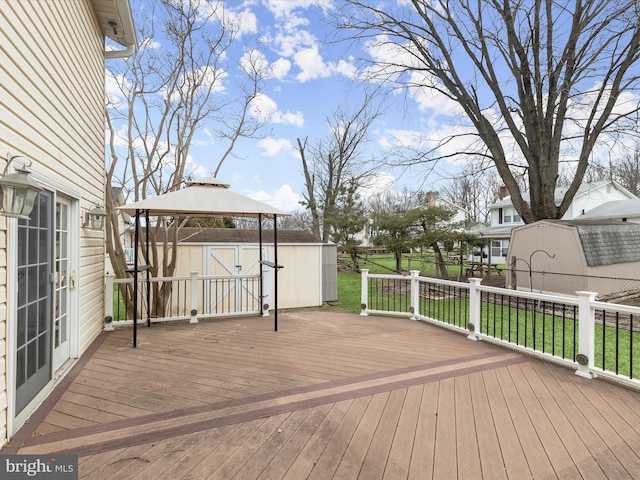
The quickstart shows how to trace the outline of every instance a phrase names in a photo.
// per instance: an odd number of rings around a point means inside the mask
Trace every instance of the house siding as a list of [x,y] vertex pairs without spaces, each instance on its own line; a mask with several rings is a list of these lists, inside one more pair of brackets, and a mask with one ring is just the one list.
[[[540,221],[513,229],[508,255],[510,259],[516,256],[516,285],[522,288],[531,287],[528,272],[529,266],[532,271],[533,290],[537,291],[542,284],[545,291],[572,295],[581,290],[593,291],[601,295],[607,295],[619,291],[619,285],[615,282],[602,282],[597,277],[605,277],[623,279],[639,279],[640,261],[634,260],[636,256],[628,257],[629,261],[625,261],[594,266],[588,265],[584,244],[581,240],[577,227],[553,222]],[[635,244],[626,242],[632,252],[636,252]],[[602,228],[616,229],[615,225],[609,225]],[[547,272],[549,275],[543,275],[538,272]],[[622,224],[624,228],[633,226]]]
[[[104,181],[104,37],[100,29],[91,0],[55,1],[0,1],[0,110],[0,166],[4,167],[7,152],[31,159],[34,173],[69,192],[73,192],[82,213],[96,202],[103,203]],[[72,218],[76,226],[74,242],[79,248],[76,282],[79,292],[79,307],[74,313],[80,317],[78,350],[81,354],[101,331],[103,311],[104,259],[104,238],[101,232],[85,232],[80,227],[80,218]],[[7,356],[10,350],[7,344],[10,304],[7,300],[8,251],[7,242],[16,223],[0,216],[0,439],[8,437],[8,375]]]

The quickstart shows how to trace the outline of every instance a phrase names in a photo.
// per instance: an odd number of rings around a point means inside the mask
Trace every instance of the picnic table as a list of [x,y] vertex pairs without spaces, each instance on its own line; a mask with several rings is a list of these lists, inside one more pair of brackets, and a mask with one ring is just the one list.
[[488,275],[492,272],[499,273],[497,274],[501,275],[501,271],[498,267],[498,265],[493,264],[489,265],[484,263],[473,262],[467,265],[466,272],[467,277],[474,277],[477,271],[481,276]]

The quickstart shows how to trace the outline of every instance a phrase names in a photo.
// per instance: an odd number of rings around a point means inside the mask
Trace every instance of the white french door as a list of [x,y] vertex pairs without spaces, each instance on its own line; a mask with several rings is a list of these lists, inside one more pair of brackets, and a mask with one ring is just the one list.
[[69,200],[58,197],[56,202],[55,223],[55,251],[53,285],[53,327],[52,331],[53,341],[53,372],[59,369],[70,357],[70,290],[75,289],[75,272],[72,268],[70,245],[71,241],[70,234],[70,215],[71,205]]
[[53,378],[55,373],[71,356],[70,342],[71,324],[70,292],[75,286],[75,269],[70,231],[74,228],[71,200],[46,190],[39,194],[29,220],[18,220],[17,239],[17,282],[14,360],[15,370],[15,416],[19,415],[31,401],[35,399]]

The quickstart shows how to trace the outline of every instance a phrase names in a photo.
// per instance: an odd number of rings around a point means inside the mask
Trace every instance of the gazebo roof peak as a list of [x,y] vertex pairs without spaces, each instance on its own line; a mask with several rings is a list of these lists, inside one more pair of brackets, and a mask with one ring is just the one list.
[[229,189],[230,185],[220,180],[215,177],[205,177],[200,179],[194,180],[187,183],[187,187],[196,186],[209,186]]

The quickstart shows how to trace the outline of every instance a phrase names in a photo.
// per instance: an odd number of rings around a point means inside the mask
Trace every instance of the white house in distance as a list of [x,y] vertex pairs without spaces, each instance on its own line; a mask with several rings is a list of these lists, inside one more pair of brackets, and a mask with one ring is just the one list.
[[[429,191],[426,195],[426,206],[430,206],[446,208],[454,212],[450,222],[452,224],[464,225],[470,213],[465,209],[446,199],[439,196],[437,191]],[[361,234],[356,235],[356,239],[361,241],[361,247],[372,247],[371,238],[372,234],[371,229],[371,225],[366,225]]]
[[[0,167],[5,168],[2,178],[24,165],[30,168],[29,177],[41,186],[31,213],[20,218],[8,217],[6,209],[0,212],[0,405],[0,442],[5,443],[31,415],[102,331],[104,316],[104,231],[90,229],[87,213],[105,204],[105,143],[104,138],[105,60],[129,56],[138,48],[129,0],[74,0],[70,1],[0,1],[0,105]],[[106,36],[115,42],[113,49],[105,43]]]
[[[511,232],[514,228],[525,224],[512,204],[510,195],[506,187],[502,187],[499,197],[499,201],[489,206],[490,212],[490,226],[473,232],[489,242],[487,263],[494,264],[504,264],[507,260]],[[601,182],[585,183],[579,188],[568,210],[562,218],[564,220],[572,220],[580,218],[587,219],[590,212],[597,208],[609,210],[606,206],[614,202],[627,202],[639,200],[631,192],[615,182],[611,181],[599,181]],[[556,190],[555,196],[558,202],[563,198],[566,188],[561,187]],[[633,217],[640,219],[640,212]],[[612,217],[599,217],[603,218],[614,218]],[[526,192],[522,195],[527,196]]]

